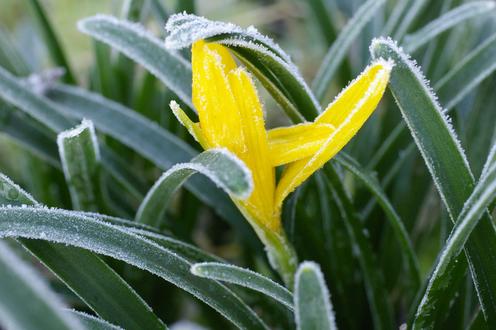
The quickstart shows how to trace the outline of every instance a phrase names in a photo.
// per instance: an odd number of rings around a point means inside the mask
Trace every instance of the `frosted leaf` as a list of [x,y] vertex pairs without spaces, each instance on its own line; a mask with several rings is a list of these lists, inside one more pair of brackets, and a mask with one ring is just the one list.
[[[420,83],[422,89],[429,97],[432,101],[435,110],[438,114],[447,129],[457,148],[462,156],[465,167],[469,170],[470,174],[473,178],[466,155],[448,116],[446,112],[441,106],[436,95],[431,87],[429,82],[424,75],[414,59],[411,58],[408,54],[404,52],[403,48],[398,45],[396,41],[388,37],[386,38],[382,37],[373,39],[370,46],[370,53],[374,56],[376,47],[377,49],[381,45],[386,45],[387,51],[391,52],[391,57],[398,56],[400,57],[401,61],[396,61],[396,65],[400,67],[407,67],[415,76]],[[414,138],[417,139],[418,144],[422,144],[422,142],[416,138],[416,134],[413,134]],[[410,129],[414,131],[410,125],[408,119],[406,122]],[[422,147],[420,151],[424,154],[424,157],[429,158],[426,154],[422,152]],[[431,158],[428,163],[434,163]],[[435,176],[433,180],[438,180]]]
[[165,40],[166,47],[172,49],[181,49],[189,46],[197,40],[210,38],[225,35],[232,36],[236,36],[242,40],[250,41],[254,41],[265,46],[287,62],[291,62],[290,57],[270,38],[259,33],[257,29],[251,26],[246,29],[231,23],[216,21],[212,21],[204,17],[183,13],[171,15],[165,27],[168,34]]

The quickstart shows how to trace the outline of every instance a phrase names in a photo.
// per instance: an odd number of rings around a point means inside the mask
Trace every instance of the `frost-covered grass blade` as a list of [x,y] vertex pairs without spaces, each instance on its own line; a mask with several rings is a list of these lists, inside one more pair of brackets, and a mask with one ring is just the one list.
[[155,183],[146,195],[137,212],[136,217],[136,222],[150,225],[156,227],[160,227],[160,222],[163,217],[171,199],[175,191],[191,176],[196,173],[200,173],[208,178],[228,194],[240,199],[245,199],[251,194],[253,187],[253,182],[250,170],[233,154],[227,150],[223,149],[210,149],[200,154],[187,163],[181,163],[174,166],[162,175]]
[[206,278],[234,284],[260,292],[276,300],[284,305],[291,310],[293,310],[293,296],[289,290],[268,278],[253,271],[232,265],[209,262],[204,263],[199,263],[195,264],[191,267],[191,271],[194,275]]
[[333,309],[330,300],[330,296],[321,271],[317,264],[310,262],[304,262],[299,267],[296,276],[294,294],[295,316],[297,325],[297,329],[301,330],[322,329],[333,330],[337,329]]

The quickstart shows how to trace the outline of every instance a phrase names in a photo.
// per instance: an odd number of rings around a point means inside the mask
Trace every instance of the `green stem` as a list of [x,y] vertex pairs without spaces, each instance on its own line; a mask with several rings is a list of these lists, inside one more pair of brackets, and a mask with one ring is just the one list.
[[238,208],[251,225],[262,242],[264,244],[270,265],[279,273],[288,289],[292,291],[294,283],[294,275],[296,271],[298,263],[298,259],[295,251],[292,245],[289,241],[283,229],[274,230],[263,225],[266,222],[254,216],[238,202],[234,200]]

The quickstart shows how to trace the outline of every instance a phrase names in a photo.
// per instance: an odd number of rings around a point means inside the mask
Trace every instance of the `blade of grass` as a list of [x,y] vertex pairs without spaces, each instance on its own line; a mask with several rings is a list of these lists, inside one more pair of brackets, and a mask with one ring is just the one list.
[[333,330],[337,329],[333,310],[328,290],[322,273],[319,266],[313,262],[304,262],[299,267],[296,273],[294,295],[295,317],[298,330],[325,329]]
[[413,52],[430,41],[443,32],[453,27],[457,26],[464,21],[486,14],[494,13],[494,9],[496,8],[496,4],[492,1],[475,1],[477,2],[472,2],[461,5],[449,11],[443,15],[424,26],[420,29],[406,36],[405,37],[403,42],[405,51],[409,53]]
[[413,324],[413,329],[423,329],[430,326],[430,319],[425,317],[436,310],[436,305],[431,302],[437,298],[439,288],[443,294],[443,288],[451,276],[447,271],[453,267],[449,264],[456,262],[456,258],[461,252],[473,231],[486,211],[488,206],[496,196],[496,162],[493,162],[476,186],[471,194],[457,220],[456,225],[453,229],[448,240],[439,255],[433,271],[429,279],[428,286],[418,307]]
[[242,199],[246,198],[250,195],[253,188],[252,175],[250,171],[243,162],[230,152],[224,149],[210,149],[193,158],[190,162],[175,165],[160,177],[146,195],[138,210],[135,218],[136,222],[152,226],[159,228],[163,217],[174,193],[189,177],[198,172],[209,178],[213,182],[231,196]]
[[83,120],[82,123],[73,129],[59,133],[57,140],[63,170],[71,197],[73,208],[77,210],[98,211],[101,205],[100,203],[102,196],[100,176],[100,152],[93,124],[90,120]]
[[63,312],[64,305],[57,295],[51,291],[49,287],[42,279],[40,275],[20,258],[14,254],[4,242],[0,242],[0,287],[0,324],[9,329],[65,329],[70,330],[75,329],[85,329],[76,318]]
[[232,265],[212,262],[205,262],[192,265],[191,269],[191,273],[197,276],[204,278],[211,279],[234,284],[257,291],[281,303],[291,310],[293,310],[293,298],[291,292],[284,287],[264,276],[253,271]]
[[39,0],[30,0],[29,2],[33,9],[35,17],[39,24],[40,30],[44,39],[47,49],[51,56],[53,63],[58,66],[62,67],[66,71],[62,79],[67,83],[73,84],[76,82],[75,77],[67,59],[65,55],[62,47],[48,18],[44,9]]
[[374,254],[365,233],[365,229],[360,221],[354,214],[353,207],[343,187],[343,184],[333,166],[327,163],[324,168],[324,172],[330,189],[343,217],[350,240],[361,268],[373,324],[376,329],[393,329],[391,311],[391,307],[388,301],[384,281]]
[[122,330],[122,328],[109,323],[104,320],[82,312],[71,310],[66,310],[65,312],[78,319],[80,323],[88,329],[95,330]]
[[337,38],[328,51],[324,58],[312,83],[312,89],[320,102],[323,102],[332,80],[338,69],[345,57],[350,47],[363,29],[385,2],[385,0],[367,0],[360,8],[339,34]]
[[[391,40],[383,39],[376,39],[371,46],[371,53],[374,58],[380,57],[393,59],[396,65],[392,72],[389,85],[403,116],[431,174],[432,178],[453,222],[455,222],[474,186],[474,180],[470,168],[454,132],[436,100],[425,79],[419,70],[409,58]],[[466,249],[473,279],[481,304],[486,312],[485,316],[491,324],[496,324],[496,278],[496,264],[491,261],[496,257],[496,230],[487,214],[474,231],[467,245]],[[445,285],[446,290],[450,285]]]
[[141,237],[96,219],[84,216],[79,213],[62,210],[41,208],[0,207],[0,237],[18,237],[47,240],[54,243],[58,243],[81,248],[100,254],[109,256],[150,272],[188,292],[216,310],[238,327],[252,329],[267,329],[267,327],[247,305],[223,285],[192,275],[189,271],[191,264],[185,259]]
[[167,50],[159,40],[144,30],[141,26],[109,16],[99,15],[82,20],[78,24],[78,28],[83,32],[104,43],[108,44],[143,66],[159,79],[177,95],[184,103],[193,108],[191,101],[191,68],[189,63],[176,54]]
[[394,31],[394,39],[400,41],[401,41],[412,25],[421,13],[425,5],[429,2],[426,0],[412,0],[407,9],[402,16],[400,23]]
[[[24,246],[57,276],[91,308],[101,317],[129,329],[137,329],[144,327],[151,329],[164,329],[165,325],[154,315],[151,309],[121,277],[97,256],[85,250],[59,245],[51,244],[47,242],[23,239],[19,239],[20,243]],[[4,175],[0,173],[0,203],[4,205],[28,205],[41,206],[30,195]]]

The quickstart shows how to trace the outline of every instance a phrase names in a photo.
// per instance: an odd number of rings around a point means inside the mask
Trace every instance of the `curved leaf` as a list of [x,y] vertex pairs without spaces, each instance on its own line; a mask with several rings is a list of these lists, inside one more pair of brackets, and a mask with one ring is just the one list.
[[[131,329],[136,329],[143,327],[150,329],[164,329],[165,325],[154,315],[151,309],[119,275],[97,256],[91,252],[71,247],[52,244],[47,242],[23,239],[18,239],[21,243],[85,302],[91,308],[102,318]],[[30,195],[4,175],[0,173],[0,203],[5,200],[10,205],[30,205],[41,206]]]
[[146,195],[137,212],[136,217],[136,222],[159,227],[159,223],[163,217],[171,199],[174,193],[189,177],[198,172],[209,178],[213,182],[227,193],[237,198],[242,199],[248,198],[253,189],[253,182],[251,173],[244,163],[233,154],[225,149],[210,149],[193,158],[190,162],[175,165],[160,177]]
[[[186,14],[177,14],[170,17],[165,29],[170,33],[166,39],[166,48],[177,49],[187,47],[197,40],[204,39],[223,44],[235,52],[245,62],[249,62],[259,70],[252,71],[267,89],[281,105],[291,119],[295,121],[302,121],[303,117],[309,120],[313,119],[320,111],[320,107],[298,70],[289,57],[282,49],[269,38],[260,34],[254,27],[244,29],[231,23],[212,21],[205,18]],[[277,85],[277,89],[272,88]]]
[[[414,139],[422,155],[442,200],[446,207],[453,222],[457,219],[465,202],[472,192],[474,185],[474,179],[463,151],[449,122],[441,109],[421,72],[407,56],[391,40],[379,39],[372,42],[371,51],[373,57],[391,58],[397,63],[391,74],[390,88]],[[496,264],[492,261],[496,256],[496,230],[487,215],[479,222],[467,244],[466,249],[473,280],[486,317],[493,325],[496,320]],[[462,273],[452,274],[452,278],[465,275]],[[444,294],[455,294],[453,290]]]
[[191,101],[191,65],[177,54],[166,49],[160,41],[149,33],[140,25],[126,21],[116,19],[115,17],[103,15],[86,18],[78,22],[78,28],[83,32],[90,35],[96,39],[107,44],[118,50],[133,60],[142,65],[165,84],[169,88],[180,98],[182,102],[193,108]]
[[196,263],[191,267],[191,271],[194,275],[206,278],[234,284],[260,292],[283,304],[291,310],[293,310],[293,296],[286,288],[266,277],[253,271],[232,265],[212,262]]
[[95,317],[85,313],[77,311],[71,310],[66,310],[65,312],[73,317],[77,318],[82,325],[88,329],[95,330],[118,330],[123,329],[119,327],[109,323],[104,320]]
[[303,330],[324,329],[333,330],[337,329],[333,310],[328,290],[322,273],[319,266],[312,262],[304,262],[298,268],[295,279],[294,299],[295,311],[295,316],[298,330]]
[[0,296],[0,324],[9,329],[65,329],[69,330],[76,329],[84,329],[82,325],[73,317],[62,312],[64,306],[57,295],[51,291],[47,284],[43,282],[38,274],[20,258],[15,255],[5,243],[0,242],[0,290],[2,293]]
[[165,249],[154,243],[113,225],[81,215],[80,213],[54,209],[34,208],[5,207],[0,209],[0,237],[19,237],[35,239],[40,239],[82,248],[100,254],[109,256],[150,272],[170,282],[195,296],[213,308],[240,328],[263,329],[267,328],[254,312],[227,288],[219,283],[199,278],[191,274],[189,270],[191,265],[187,260],[170,251]]

